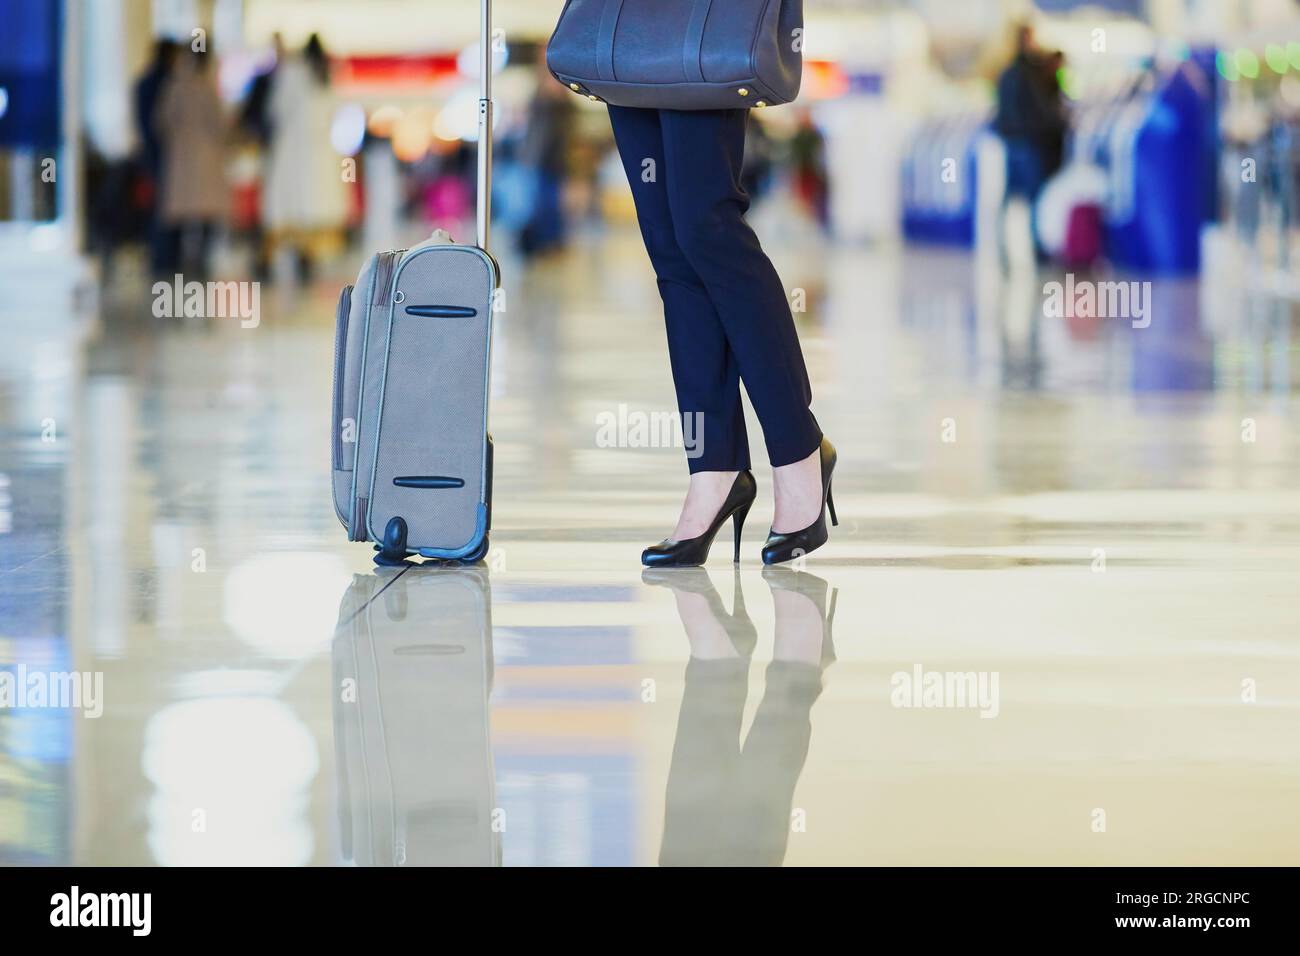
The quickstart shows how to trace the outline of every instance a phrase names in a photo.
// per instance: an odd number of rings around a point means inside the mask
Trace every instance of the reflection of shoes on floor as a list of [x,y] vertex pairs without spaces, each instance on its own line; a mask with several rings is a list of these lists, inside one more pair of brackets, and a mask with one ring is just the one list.
[[733,571],[734,590],[733,611],[728,615],[707,570],[701,567],[681,567],[677,568],[647,568],[642,571],[642,583],[671,589],[678,600],[678,610],[689,639],[693,630],[704,622],[688,619],[689,613],[684,613],[682,597],[686,595],[698,595],[704,599],[706,611],[710,619],[724,630],[739,658],[747,660],[753,655],[757,641],[757,631],[746,610],[738,569]]
[[[833,621],[839,588],[830,588],[827,581],[810,572],[794,570],[788,567],[768,567],[762,569],[762,577],[772,590],[775,598],[776,591],[792,592],[802,595],[809,603],[808,612],[821,622],[822,638],[820,666],[823,670],[830,666],[836,659],[833,637]],[[828,589],[830,601],[827,606]]]
[[675,591],[684,591],[701,594],[717,593],[707,570],[698,566],[659,568],[643,568],[641,575],[642,582],[647,585],[665,587]]

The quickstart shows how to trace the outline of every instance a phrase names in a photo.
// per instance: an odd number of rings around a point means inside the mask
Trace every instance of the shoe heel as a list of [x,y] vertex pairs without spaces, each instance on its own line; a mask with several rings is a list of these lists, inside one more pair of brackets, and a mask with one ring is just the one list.
[[734,554],[733,563],[739,564],[740,556],[741,541],[744,522],[753,502],[747,504],[741,509],[734,513],[733,517],[734,535]]
[[838,526],[838,522],[835,508],[833,500],[832,487],[828,483],[826,501],[827,506],[830,515],[832,526]]

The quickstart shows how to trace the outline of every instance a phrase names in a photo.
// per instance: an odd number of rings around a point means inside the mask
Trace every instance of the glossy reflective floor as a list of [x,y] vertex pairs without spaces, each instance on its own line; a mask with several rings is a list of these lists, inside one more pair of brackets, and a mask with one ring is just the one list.
[[482,568],[375,571],[367,547],[347,544],[329,505],[326,457],[335,279],[298,291],[264,288],[261,324],[152,319],[144,279],[124,276],[103,291],[99,326],[85,343],[68,315],[6,314],[0,359],[0,670],[33,678],[73,671],[103,678],[99,695],[80,709],[25,703],[0,709],[0,862],[99,864],[1102,864],[1300,863],[1300,451],[1291,314],[1234,287],[1157,282],[1150,328],[1109,320],[1044,318],[1037,283],[1005,284],[961,254],[883,248],[773,247],[785,282],[807,298],[800,320],[822,424],[841,450],[835,490],[842,525],[802,569],[762,570],[757,555],[771,511],[766,471],[738,571],[720,547],[707,569],[642,576],[638,549],[668,531],[685,482],[680,448],[604,447],[598,422],[671,409],[672,395],[654,284],[634,235],[620,229],[539,264],[506,261],[508,304],[497,328],[493,424],[498,458],[493,550]]

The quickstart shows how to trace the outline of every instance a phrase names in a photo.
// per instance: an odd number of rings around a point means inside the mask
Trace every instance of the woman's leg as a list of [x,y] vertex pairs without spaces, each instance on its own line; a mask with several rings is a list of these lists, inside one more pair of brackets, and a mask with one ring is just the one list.
[[[823,435],[810,409],[811,388],[784,286],[744,217],[749,201],[740,184],[747,110],[683,111],[661,110],[660,121],[666,169],[660,165],[676,245],[707,291],[762,427],[771,465],[777,468],[806,460],[818,447]],[[696,362],[695,330],[669,325],[670,348]],[[673,343],[675,333],[686,339]]]
[[[669,201],[670,172],[666,161],[660,111],[609,106],[609,113],[619,153],[631,186],[643,240],[657,276],[657,284],[664,306],[671,365],[684,435],[694,435],[699,448],[687,450],[689,472],[736,472],[751,467],[739,385],[740,369],[710,294],[678,243]],[[716,504],[705,503],[706,525],[731,486],[728,479]],[[690,176],[689,165],[677,175]],[[686,416],[696,415],[693,425]]]

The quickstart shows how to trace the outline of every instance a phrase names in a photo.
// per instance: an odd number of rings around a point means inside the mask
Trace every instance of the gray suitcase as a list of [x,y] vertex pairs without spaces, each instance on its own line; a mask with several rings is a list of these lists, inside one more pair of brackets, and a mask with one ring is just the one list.
[[501,864],[500,826],[494,826],[495,789],[490,730],[490,698],[493,673],[490,586],[486,568],[416,570],[383,568],[372,574],[356,575],[341,604],[332,651],[334,686],[333,714],[340,848],[344,859],[362,866],[492,866]]
[[499,267],[488,251],[490,222],[491,138],[490,0],[482,0],[476,245],[455,244],[443,231],[411,249],[377,253],[364,264],[355,285],[344,288],[337,312],[332,438],[333,496],[337,515],[353,541],[376,541],[377,564],[400,564],[410,555],[473,562],[487,554],[492,494],[492,445],[488,430],[490,341]]

